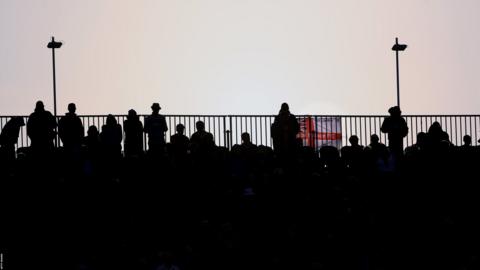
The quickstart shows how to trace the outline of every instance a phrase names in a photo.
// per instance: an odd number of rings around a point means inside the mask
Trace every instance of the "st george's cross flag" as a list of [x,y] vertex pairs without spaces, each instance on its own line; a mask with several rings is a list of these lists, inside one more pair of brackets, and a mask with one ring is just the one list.
[[300,127],[300,131],[297,137],[302,139],[304,146],[312,147],[318,150],[323,146],[333,146],[339,149],[342,147],[342,131],[341,118],[339,117],[304,116],[298,118],[299,123]]

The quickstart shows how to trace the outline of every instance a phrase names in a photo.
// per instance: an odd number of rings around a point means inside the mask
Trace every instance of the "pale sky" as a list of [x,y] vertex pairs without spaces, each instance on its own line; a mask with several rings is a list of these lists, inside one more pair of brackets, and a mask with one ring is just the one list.
[[282,102],[288,102],[294,114],[385,114],[388,108],[396,103],[395,55],[391,50],[396,35],[409,46],[400,56],[401,100],[403,114],[477,114],[480,106],[480,30],[480,1],[475,0],[177,0],[0,0],[0,115],[25,115],[31,113],[37,100],[43,100],[47,109],[53,111],[51,51],[45,47],[52,35],[65,43],[56,53],[57,67],[58,115],[64,114],[68,102],[76,102],[79,114],[124,114],[133,107],[139,113],[149,113],[151,102],[160,102],[163,114],[276,114]]

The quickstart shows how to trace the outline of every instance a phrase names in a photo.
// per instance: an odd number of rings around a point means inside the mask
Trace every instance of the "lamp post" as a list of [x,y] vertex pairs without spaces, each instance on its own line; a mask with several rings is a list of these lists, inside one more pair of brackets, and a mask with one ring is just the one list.
[[[55,121],[57,120],[56,91],[56,81],[55,62],[55,49],[59,49],[62,45],[62,42],[59,42],[55,41],[53,35],[52,37],[52,41],[48,43],[47,48],[52,49],[52,53],[53,73],[53,88],[54,108],[54,113]],[[57,148],[58,144],[58,137],[59,136],[55,135],[55,145]],[[57,134],[56,129],[57,129],[55,126],[55,131]]]
[[399,51],[404,51],[407,47],[407,45],[398,43],[398,37],[394,40],[396,41],[392,48],[392,50],[396,52],[396,67],[397,85],[397,106],[400,107],[400,95],[399,76]]

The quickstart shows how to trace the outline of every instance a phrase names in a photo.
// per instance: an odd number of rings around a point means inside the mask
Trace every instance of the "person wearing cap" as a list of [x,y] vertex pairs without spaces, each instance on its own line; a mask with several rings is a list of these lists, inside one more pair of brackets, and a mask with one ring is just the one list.
[[407,124],[405,120],[401,115],[401,109],[397,106],[393,106],[388,111],[390,116],[386,117],[383,122],[381,128],[381,132],[388,134],[389,147],[390,151],[394,158],[399,159],[403,154],[403,139],[407,136],[408,132],[408,128]]
[[153,113],[145,119],[145,123],[144,130],[148,135],[148,139],[149,151],[151,153],[160,153],[164,152],[165,144],[165,133],[168,129],[164,115],[158,114],[161,108],[158,103],[153,103],[151,107]]

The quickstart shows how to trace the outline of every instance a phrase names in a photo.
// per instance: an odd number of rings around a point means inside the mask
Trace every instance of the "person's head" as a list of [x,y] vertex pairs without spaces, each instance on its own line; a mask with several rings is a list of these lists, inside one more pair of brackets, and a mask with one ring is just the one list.
[[109,114],[107,117],[106,121],[106,125],[110,126],[111,125],[115,125],[117,124],[117,120],[115,118],[112,114]]
[[249,143],[251,142],[250,138],[250,134],[246,132],[245,132],[241,134],[241,138],[243,143]]
[[428,133],[438,133],[442,131],[442,128],[439,122],[438,121],[434,121],[436,122],[433,122],[429,128]]
[[471,136],[470,135],[466,135],[463,137],[463,141],[465,145],[470,146],[472,142]]
[[417,141],[416,144],[420,146],[424,146],[426,144],[427,140],[427,134],[424,132],[419,132],[416,137]]
[[280,112],[288,112],[289,110],[289,105],[286,103],[282,103],[281,107]]
[[185,128],[185,127],[184,125],[180,123],[181,124],[177,124],[176,127],[176,131],[178,134],[182,134],[183,136]]
[[137,113],[134,109],[130,109],[128,112],[128,114],[127,118],[130,119],[136,119],[137,117]]
[[349,139],[350,144],[353,146],[357,146],[359,141],[359,139],[356,135],[352,135]]
[[393,106],[395,107],[391,107],[388,111],[391,116],[399,116],[401,115],[401,111],[399,106]]
[[36,104],[35,108],[35,112],[39,112],[44,111],[44,105],[42,101],[37,101]]
[[96,126],[94,125],[93,125],[89,127],[87,133],[88,136],[90,137],[94,137],[98,136],[99,132],[98,134],[98,130]]
[[379,136],[376,134],[372,134],[370,138],[371,144],[378,144],[379,142]]
[[75,113],[76,111],[76,105],[73,103],[69,103],[68,106],[68,112],[71,113]]
[[203,121],[197,121],[196,124],[196,129],[199,131],[204,131],[205,129],[205,125]]
[[159,104],[160,103],[153,103],[151,107],[153,113],[157,114],[160,110],[161,108]]

